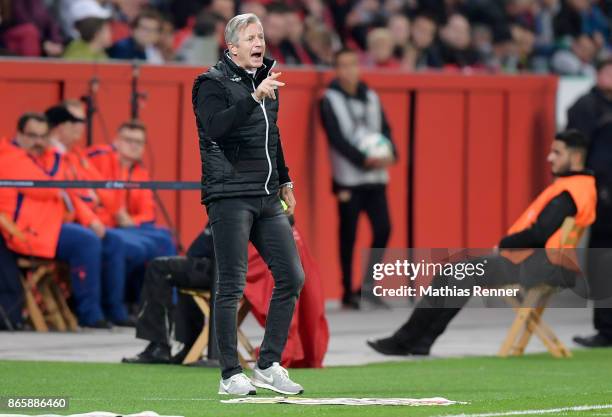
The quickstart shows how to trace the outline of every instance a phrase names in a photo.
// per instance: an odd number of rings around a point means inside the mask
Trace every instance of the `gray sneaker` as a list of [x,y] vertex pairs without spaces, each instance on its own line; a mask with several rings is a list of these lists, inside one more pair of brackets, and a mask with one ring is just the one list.
[[294,382],[289,378],[288,371],[277,362],[274,362],[273,365],[266,369],[260,369],[257,364],[253,371],[252,383],[256,387],[268,389],[286,395],[293,395],[302,394],[304,390],[302,386]]
[[221,379],[218,394],[225,395],[256,395],[256,389],[251,382],[251,380],[243,373],[239,373],[227,379]]

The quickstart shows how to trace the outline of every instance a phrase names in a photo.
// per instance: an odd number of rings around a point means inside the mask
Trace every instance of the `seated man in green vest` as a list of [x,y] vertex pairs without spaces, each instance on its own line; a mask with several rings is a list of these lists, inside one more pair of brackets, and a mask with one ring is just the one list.
[[[583,134],[575,130],[569,130],[555,135],[548,158],[555,180],[538,196],[498,243],[502,253],[467,261],[475,265],[486,259],[484,273],[478,280],[436,276],[431,285],[435,290],[452,283],[452,287],[460,290],[450,297],[427,295],[421,299],[408,321],[390,337],[367,341],[368,345],[378,352],[385,355],[428,355],[432,345],[473,294],[477,284],[495,288],[515,284],[528,288],[544,283],[556,286],[567,287],[575,281],[575,272],[567,268],[567,257],[552,256],[562,248],[561,227],[567,217],[574,217],[575,225],[585,228],[595,221],[597,195],[594,176],[585,170],[585,164],[588,142]],[[537,250],[525,251],[525,247]]]

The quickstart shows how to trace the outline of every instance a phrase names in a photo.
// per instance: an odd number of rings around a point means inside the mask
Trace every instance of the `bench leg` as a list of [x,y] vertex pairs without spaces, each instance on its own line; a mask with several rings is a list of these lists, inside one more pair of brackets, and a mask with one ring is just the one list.
[[22,278],[22,285],[24,289],[25,302],[28,313],[29,318],[35,330],[41,332],[48,332],[48,327],[46,323],[43,315],[37,303],[30,287],[26,280]]
[[204,324],[200,333],[200,334],[191,348],[183,361],[183,364],[187,364],[195,362],[200,359],[205,348],[208,346],[210,307],[207,301],[201,297],[197,296],[192,296],[194,300],[200,309],[204,317]]

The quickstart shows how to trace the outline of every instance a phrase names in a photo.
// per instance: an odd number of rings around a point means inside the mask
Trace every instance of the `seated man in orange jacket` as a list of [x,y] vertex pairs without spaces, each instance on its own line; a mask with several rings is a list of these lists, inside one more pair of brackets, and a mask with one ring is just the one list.
[[[8,230],[2,230],[7,247],[18,254],[51,259],[55,258],[67,262],[70,268],[72,293],[75,303],[75,309],[80,326],[99,328],[108,327],[101,306],[101,289],[100,276],[102,257],[102,249],[100,241],[92,230],[65,221],[75,215],[75,201],[68,193],[56,189],[12,188],[1,188],[0,193],[0,212],[15,223],[24,236],[24,240],[10,234]],[[16,137],[12,143],[5,141],[0,145],[0,178],[8,179],[49,180],[48,176],[34,160],[23,148],[30,149],[33,155],[43,155],[48,139],[48,125],[44,115],[36,113],[27,113],[19,118]]]
[[[585,228],[595,221],[597,197],[594,175],[584,169],[589,142],[583,134],[575,130],[569,130],[555,135],[548,158],[556,180],[544,190],[518,219],[498,244],[501,254],[469,261],[465,264],[485,262],[484,275],[476,280],[474,276],[463,279],[451,276],[452,285],[471,294],[476,284],[497,287],[516,284],[528,288],[543,284],[570,288],[575,281],[577,269],[574,248],[563,248],[561,240],[561,226],[567,217],[573,217],[576,225]],[[390,337],[366,342],[377,352],[387,355],[428,355],[432,344],[444,331],[449,323],[467,302],[471,296],[431,296],[425,295],[419,302],[408,321]],[[433,288],[449,287],[449,277],[435,276],[432,284]],[[524,251],[524,248],[543,248],[539,250]]]
[[[129,121],[121,124],[117,130],[117,135],[113,145],[100,145],[91,147],[87,152],[87,156],[105,180],[136,181],[150,181],[149,173],[142,163],[147,139],[147,133],[146,126],[138,121]],[[127,229],[151,239],[155,244],[153,257],[176,255],[176,247],[171,234],[169,230],[156,225],[155,201],[152,190],[146,189],[135,189],[131,190],[112,190],[113,205],[119,208],[116,219],[117,226]]]
[[[87,207],[88,218],[84,224],[92,229],[103,242],[103,271],[110,271],[102,275],[109,280],[104,280],[103,297],[109,319],[115,324],[121,326],[134,326],[134,320],[130,319],[124,304],[125,290],[128,275],[154,256],[155,243],[148,238],[117,227],[116,220],[119,210],[114,199],[112,190],[87,188],[71,190],[77,199]],[[50,140],[54,150],[62,155],[62,163],[66,166],[64,178],[70,180],[101,181],[105,179],[87,157],[85,151],[77,144],[82,140],[84,131],[84,111],[80,102],[69,102],[51,107],[46,112],[50,127]],[[120,266],[124,269],[122,273],[109,272]],[[119,254],[117,241],[124,249],[123,254]],[[115,261],[120,256],[124,258],[122,262]]]

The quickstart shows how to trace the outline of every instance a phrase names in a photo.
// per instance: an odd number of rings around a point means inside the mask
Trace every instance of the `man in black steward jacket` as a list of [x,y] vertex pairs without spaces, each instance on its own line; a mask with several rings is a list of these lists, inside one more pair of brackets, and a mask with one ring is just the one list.
[[588,274],[591,296],[595,303],[593,322],[596,333],[589,336],[577,336],[573,339],[577,344],[587,347],[612,347],[612,291],[610,282],[612,259],[612,221],[612,79],[612,59],[609,58],[598,63],[598,70],[596,84],[589,92],[577,100],[568,111],[568,128],[577,129],[587,136],[590,142],[587,168],[593,170],[596,177],[598,193],[597,218],[590,231],[589,246],[588,267]]
[[[194,83],[193,97],[202,163],[202,202],[206,207],[212,230],[218,272],[215,311],[215,322],[222,374],[218,394],[254,395],[257,387],[269,389],[286,395],[303,393],[303,388],[289,378],[287,371],[279,365],[296,302],[303,284],[304,276],[289,220],[283,209],[280,198],[286,203],[288,215],[293,213],[296,203],[293,193],[293,186],[284,159],[277,121],[279,105],[278,88],[284,86],[278,79],[281,74],[272,72],[275,62],[265,57],[265,43],[263,27],[255,14],[243,14],[230,19],[225,30],[225,40],[228,47],[220,61],[207,72],[199,76]],[[271,270],[275,283],[260,354],[251,380],[244,374],[237,357],[237,306],[243,294],[247,269],[247,246],[250,239]]]

